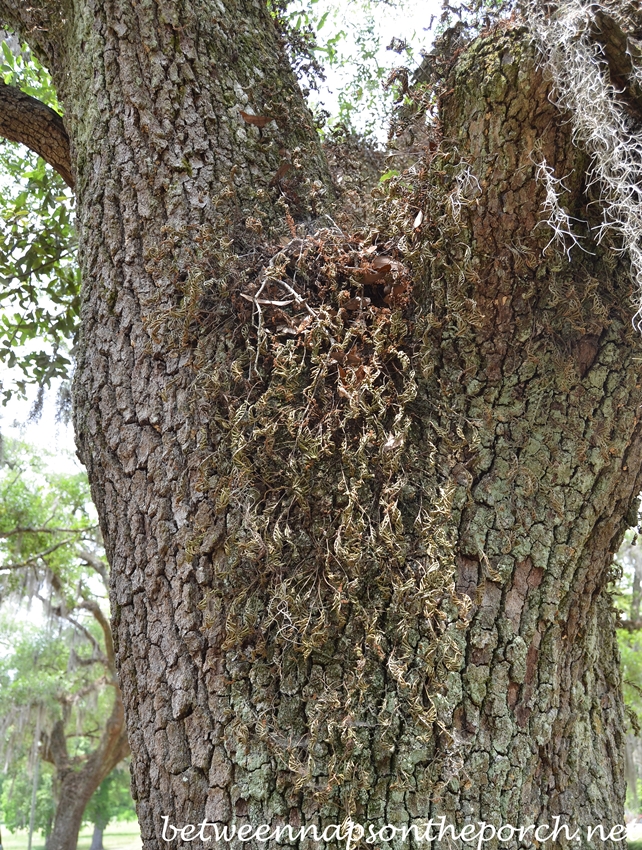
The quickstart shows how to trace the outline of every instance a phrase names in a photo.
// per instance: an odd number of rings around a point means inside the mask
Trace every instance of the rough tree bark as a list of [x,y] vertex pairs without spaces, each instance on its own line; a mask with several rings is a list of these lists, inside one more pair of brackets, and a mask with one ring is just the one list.
[[[395,184],[374,234],[351,237],[328,231],[268,250],[284,217],[302,221],[321,214],[332,192],[315,133],[269,15],[260,0],[77,1],[68,9],[0,0],[0,22],[19,28],[48,59],[65,112],[77,193],[84,304],[75,393],[77,441],[91,480],[112,569],[113,622],[133,759],[133,784],[145,848],[162,848],[163,815],[173,824],[334,825],[349,817],[372,826],[417,824],[443,816],[448,823],[553,824],[555,818],[583,831],[578,842],[558,836],[549,846],[588,847],[586,827],[622,822],[624,724],[609,583],[611,557],[634,515],[642,480],[640,339],[631,326],[631,284],[625,260],[584,233],[587,252],[555,248],[543,219],[547,164],[566,184],[564,203],[570,215],[587,222],[597,217],[585,182],[587,158],[571,141],[569,121],[553,105],[525,30],[515,24],[498,26],[457,55],[441,97],[441,143],[428,151],[421,169]],[[206,846],[177,837],[173,846]],[[328,834],[324,847],[346,846]],[[409,846],[397,838],[375,846]]]

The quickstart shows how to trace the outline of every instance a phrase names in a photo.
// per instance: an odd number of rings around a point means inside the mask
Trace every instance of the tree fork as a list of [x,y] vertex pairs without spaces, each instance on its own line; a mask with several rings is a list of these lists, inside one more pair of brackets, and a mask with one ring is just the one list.
[[249,270],[238,253],[263,250],[255,235],[278,227],[278,209],[304,216],[327,196],[325,170],[310,121],[263,7],[249,3],[136,5],[116,1],[98,9],[79,6],[55,78],[62,90],[77,177],[84,293],[83,333],[76,380],[76,426],[112,565],[112,601],[118,660],[133,753],[133,778],[145,848],[161,848],[164,815],[174,824],[328,825],[350,817],[374,827],[422,824],[430,818],[522,826],[563,821],[584,831],[572,846],[588,847],[587,827],[621,822],[623,801],[623,714],[608,582],[610,563],[641,485],[639,342],[630,325],[630,277],[623,261],[585,236],[592,253],[553,245],[541,215],[549,180],[564,180],[563,203],[573,218],[590,221],[583,154],[571,144],[569,125],[553,106],[525,30],[501,26],[460,53],[441,96],[442,143],[419,172],[394,183],[375,245],[336,234],[301,240]]

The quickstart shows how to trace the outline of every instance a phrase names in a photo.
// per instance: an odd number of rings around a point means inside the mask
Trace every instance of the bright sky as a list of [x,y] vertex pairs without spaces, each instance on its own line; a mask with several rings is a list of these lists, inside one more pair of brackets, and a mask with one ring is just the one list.
[[[53,391],[46,394],[41,419],[29,422],[29,417],[35,398],[35,392],[29,401],[12,400],[10,404],[0,410],[0,433],[5,437],[19,439],[39,447],[52,454],[51,462],[47,465],[55,472],[73,472],[75,467],[79,470],[83,468],[75,456],[75,447],[72,426],[56,421],[56,393]],[[2,377],[2,370],[0,370],[0,380]]]
[[[408,56],[387,49],[393,38],[408,43],[413,49],[415,66],[421,61],[420,50],[429,48],[433,33],[429,28],[433,19],[438,19],[441,11],[441,0],[404,0],[397,5],[381,0],[349,0],[345,3],[334,0],[313,0],[313,8],[321,25],[317,32],[317,37],[320,47],[331,43],[340,32],[345,36],[337,40],[335,46],[339,56],[339,64],[335,67],[326,67],[326,83],[320,86],[319,94],[312,93],[311,103],[319,101],[332,115],[338,112],[338,93],[346,87],[358,72],[358,67],[366,62],[390,70],[408,63]],[[369,116],[367,109],[353,116],[353,122],[358,130],[365,130]],[[382,126],[375,132],[380,141],[385,141],[388,127]],[[363,59],[364,53],[371,50],[373,56],[368,60]]]

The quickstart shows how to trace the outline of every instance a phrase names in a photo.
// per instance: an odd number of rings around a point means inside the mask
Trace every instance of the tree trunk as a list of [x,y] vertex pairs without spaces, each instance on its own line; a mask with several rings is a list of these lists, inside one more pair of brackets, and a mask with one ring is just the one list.
[[89,799],[84,792],[84,788],[77,782],[68,781],[62,785],[62,791],[64,795],[58,805],[53,829],[47,841],[47,850],[76,850],[84,812]]
[[628,786],[630,791],[630,810],[636,814],[639,812],[639,805],[637,785],[638,772],[636,756],[636,750],[638,747],[638,739],[632,735],[627,735],[625,742],[625,762]]
[[[54,765],[54,776],[58,798],[52,831],[47,840],[47,850],[76,850],[79,832],[87,804],[101,783],[129,752],[122,699],[118,686],[114,684],[115,690],[114,704],[98,744],[93,752],[80,757],[69,757],[65,728],[65,719],[59,719],[44,742],[42,757]],[[113,644],[105,621],[108,666],[113,669]]]
[[642,555],[637,548],[631,547],[631,558],[634,570],[631,598],[631,606],[630,619],[633,621],[639,621],[640,617],[640,607],[642,600]]
[[98,825],[99,824],[94,824],[94,828],[91,841],[90,850],[104,850],[103,842],[103,838],[104,828]]
[[[442,142],[417,172],[394,184],[373,238],[327,232],[294,240],[279,253],[267,245],[283,214],[300,219],[321,212],[327,179],[311,125],[263,5],[247,0],[141,4],[116,1],[77,6],[56,74],[64,98],[78,190],[84,305],[76,384],[76,428],[81,455],[88,468],[112,567],[112,611],[133,760],[133,782],[145,848],[161,848],[185,824],[327,826],[349,818],[376,829],[442,823],[541,826],[555,847],[589,847],[588,828],[610,829],[624,818],[623,712],[608,570],[642,485],[640,340],[631,327],[630,280],[625,261],[585,238],[586,253],[555,248],[542,218],[549,166],[565,183],[563,203],[571,218],[595,218],[584,181],[587,159],[571,142],[569,122],[555,110],[523,29],[500,28],[460,53],[441,96]],[[385,831],[376,847],[413,846]],[[578,840],[550,834],[556,823],[581,832]],[[322,846],[346,847],[330,828]],[[519,835],[507,832],[502,847],[520,847]],[[262,836],[228,846],[263,847]],[[191,847],[189,829],[172,846]],[[289,842],[300,848],[315,846],[310,837]]]

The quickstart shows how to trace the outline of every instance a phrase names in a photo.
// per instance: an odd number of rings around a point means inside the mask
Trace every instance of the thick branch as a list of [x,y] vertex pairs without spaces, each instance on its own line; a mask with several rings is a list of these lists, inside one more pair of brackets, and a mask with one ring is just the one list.
[[81,549],[77,554],[79,558],[98,573],[104,582],[106,589],[109,585],[109,577],[107,567],[106,565],[98,556],[86,549]]
[[0,80],[0,135],[11,141],[22,143],[38,154],[58,172],[70,187],[74,188],[74,180],[71,169],[69,139],[61,118],[54,110],[13,86],[9,86]]
[[48,737],[45,737],[41,754],[41,758],[45,761],[54,765],[59,775],[66,773],[69,768],[69,758],[63,720],[58,720],[54,725],[51,732]]

